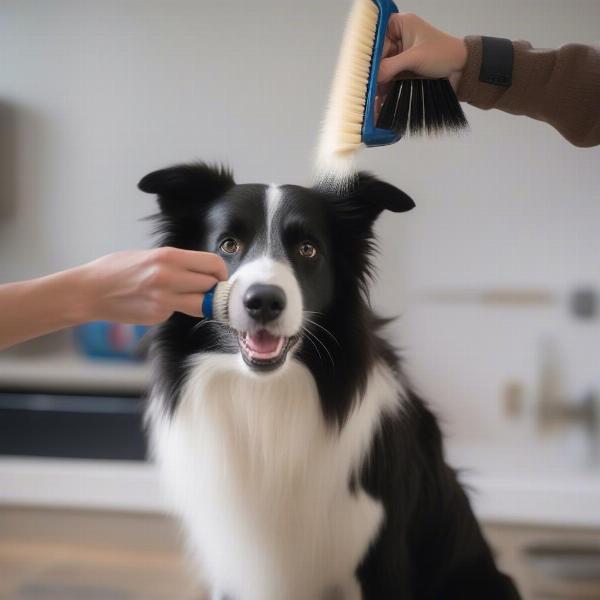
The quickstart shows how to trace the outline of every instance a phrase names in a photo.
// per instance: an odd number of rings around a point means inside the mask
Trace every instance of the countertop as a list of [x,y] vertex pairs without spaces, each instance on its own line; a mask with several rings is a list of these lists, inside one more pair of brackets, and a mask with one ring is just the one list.
[[[150,463],[45,459],[4,457],[0,459],[0,503],[150,512],[166,511],[167,507],[160,490],[156,468]],[[594,473],[579,473],[568,476],[525,478],[514,476],[501,476],[485,473],[464,472],[459,479],[467,487],[475,512],[481,521],[493,523],[514,523],[593,528],[600,529],[600,477]]]
[[143,393],[150,380],[150,368],[147,363],[130,361],[119,361],[104,359],[91,360],[67,350],[45,355],[20,356],[7,353],[0,355],[0,387],[47,390],[76,391],[87,390],[95,392],[108,392],[113,391],[137,393]]

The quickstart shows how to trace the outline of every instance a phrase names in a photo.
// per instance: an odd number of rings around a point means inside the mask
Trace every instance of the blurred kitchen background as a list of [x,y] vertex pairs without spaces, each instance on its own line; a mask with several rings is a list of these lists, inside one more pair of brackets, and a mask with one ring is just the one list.
[[[407,370],[443,421],[450,461],[458,468],[503,567],[517,579],[526,600],[600,599],[600,149],[575,149],[547,125],[495,111],[483,112],[466,107],[472,130],[459,138],[404,142],[362,153],[362,165],[409,192],[418,205],[412,213],[381,218],[379,272],[373,302],[385,315],[399,316],[389,332],[406,357]],[[0,0],[0,283],[29,278],[70,267],[117,250],[150,246],[150,226],[142,218],[154,211],[153,199],[135,190],[137,181],[152,169],[195,158],[231,164],[239,182],[309,183],[313,150],[350,2],[271,0],[215,2],[172,0]],[[146,459],[139,418],[149,369],[141,360],[89,359],[82,350],[103,349],[66,332],[0,354],[0,600],[187,600],[195,597],[174,524],[166,517],[153,466]],[[536,47],[554,47],[567,42],[598,43],[600,3],[596,0],[423,0],[401,5],[456,35],[483,34],[530,40]],[[126,350],[134,345],[137,331],[111,328],[106,334],[114,346]]]

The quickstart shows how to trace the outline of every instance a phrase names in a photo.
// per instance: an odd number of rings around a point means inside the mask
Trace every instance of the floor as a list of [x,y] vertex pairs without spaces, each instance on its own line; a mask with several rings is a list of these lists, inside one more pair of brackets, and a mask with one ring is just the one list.
[[124,514],[14,508],[0,507],[0,600],[198,600],[201,596],[194,586],[180,548],[176,526],[167,518],[155,515]]

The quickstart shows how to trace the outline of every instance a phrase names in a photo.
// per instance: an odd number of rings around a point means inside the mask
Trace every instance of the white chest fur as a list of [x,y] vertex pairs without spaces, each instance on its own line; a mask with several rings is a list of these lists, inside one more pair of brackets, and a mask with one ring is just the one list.
[[360,490],[351,494],[348,484],[351,473],[359,468],[384,411],[398,410],[398,385],[387,367],[379,366],[372,371],[364,398],[339,433],[328,428],[323,419],[314,380],[306,367],[291,359],[282,371],[268,376],[252,375],[242,364],[239,356],[214,354],[197,357],[182,393],[180,403],[172,419],[159,415],[159,397],[152,398],[150,421],[154,450],[171,504],[184,523],[190,548],[199,561],[215,597],[227,595],[237,600],[299,600],[332,598],[361,599],[353,573],[379,529],[384,514],[380,504]]

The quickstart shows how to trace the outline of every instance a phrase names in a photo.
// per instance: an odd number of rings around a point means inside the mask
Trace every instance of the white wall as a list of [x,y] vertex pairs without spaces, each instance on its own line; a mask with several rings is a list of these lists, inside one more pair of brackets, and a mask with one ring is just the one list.
[[[0,281],[28,277],[67,267],[118,249],[149,245],[148,226],[139,220],[153,210],[152,199],[136,191],[135,184],[145,172],[174,162],[193,159],[224,160],[235,168],[239,181],[308,182],[312,153],[349,2],[271,0],[218,2],[171,0],[36,1],[4,0],[0,4],[0,107],[15,130],[0,141],[0,157],[15,157],[16,171],[0,183],[0,196],[15,198],[16,214],[0,222]],[[424,292],[437,287],[542,286],[562,294],[581,281],[600,287],[600,149],[574,149],[549,127],[524,118],[466,108],[473,129],[466,137],[440,141],[404,141],[392,147],[364,152],[363,165],[413,194],[418,208],[408,216],[388,216],[381,221],[381,277],[374,298],[386,314],[404,314],[393,330],[398,344],[406,348],[409,368],[420,388],[445,416],[450,433],[486,438],[502,436],[499,391],[509,377],[531,385],[535,378],[535,342],[543,333],[557,335],[564,351],[570,390],[575,395],[593,384],[600,386],[600,332],[598,321],[584,327],[570,320],[564,307],[541,309],[494,309],[436,306],[418,301]],[[402,5],[456,34],[481,33],[528,39],[539,47],[552,47],[568,41],[592,42],[599,36],[600,3],[595,0],[494,1],[490,0],[423,0]]]

